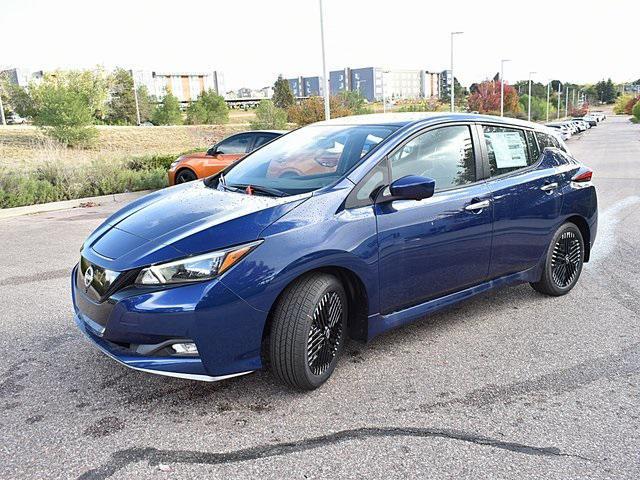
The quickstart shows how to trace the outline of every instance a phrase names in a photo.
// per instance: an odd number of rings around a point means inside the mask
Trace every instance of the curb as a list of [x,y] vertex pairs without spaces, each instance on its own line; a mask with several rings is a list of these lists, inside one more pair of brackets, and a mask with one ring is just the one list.
[[0,209],[0,220],[26,215],[69,209],[80,207],[83,204],[89,203],[102,204],[109,203],[128,202],[154,191],[155,190],[145,190],[141,191],[114,194],[76,199],[40,204],[2,209]]

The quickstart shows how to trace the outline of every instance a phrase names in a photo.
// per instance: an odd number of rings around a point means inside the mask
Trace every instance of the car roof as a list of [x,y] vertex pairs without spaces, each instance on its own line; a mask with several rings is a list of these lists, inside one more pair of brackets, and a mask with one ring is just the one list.
[[317,126],[328,125],[342,126],[369,125],[392,126],[402,127],[415,124],[434,124],[453,121],[484,122],[501,123],[507,126],[518,126],[536,129],[540,129],[542,125],[535,123],[508,117],[503,117],[487,115],[464,113],[438,112],[408,112],[406,113],[391,113],[358,115],[336,118],[319,122],[312,124]]

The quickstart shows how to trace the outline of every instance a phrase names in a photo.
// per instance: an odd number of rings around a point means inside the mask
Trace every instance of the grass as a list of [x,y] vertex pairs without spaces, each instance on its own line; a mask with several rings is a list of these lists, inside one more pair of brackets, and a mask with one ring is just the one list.
[[40,130],[31,126],[12,126],[0,127],[0,208],[4,208],[130,191],[161,188],[167,185],[167,169],[172,160],[184,152],[205,149],[228,135],[249,128],[244,123],[236,123],[222,126],[115,127],[111,126],[98,126],[99,137],[96,148],[83,150],[63,147],[44,136]]

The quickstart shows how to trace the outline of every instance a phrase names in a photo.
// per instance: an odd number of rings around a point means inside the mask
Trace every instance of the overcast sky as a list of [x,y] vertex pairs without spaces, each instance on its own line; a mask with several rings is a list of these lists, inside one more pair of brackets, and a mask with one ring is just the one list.
[[[147,70],[186,72],[219,70],[223,72],[227,90],[245,86],[256,88],[272,83],[279,72],[287,77],[322,74],[318,0],[171,0],[0,0],[0,67],[20,67],[33,69],[82,68],[101,64],[108,68],[116,66]],[[530,71],[536,71],[534,78],[544,82],[550,77],[578,83],[594,82],[610,75],[615,82],[630,81],[640,78],[637,22],[640,17],[640,0],[610,0],[597,2],[555,1],[540,0],[531,2],[502,1],[352,0],[325,0],[325,30],[328,68],[376,66],[440,71],[450,66],[450,31],[465,31],[455,41],[455,73],[464,85],[493,76],[499,69],[501,58],[512,59],[505,67],[505,78],[510,81],[527,78]]]

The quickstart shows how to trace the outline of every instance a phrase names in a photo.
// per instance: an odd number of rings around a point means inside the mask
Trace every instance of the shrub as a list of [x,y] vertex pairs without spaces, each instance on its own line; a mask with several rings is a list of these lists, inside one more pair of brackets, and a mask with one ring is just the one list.
[[450,107],[439,100],[435,98],[430,98],[418,102],[414,102],[406,104],[400,106],[398,110],[400,112],[431,112],[448,111]]
[[213,90],[209,90],[199,95],[197,99],[191,103],[187,109],[187,124],[222,124],[228,122],[228,107],[223,97],[217,94]]
[[178,125],[183,123],[182,113],[180,109],[180,104],[178,98],[171,94],[171,93],[167,91],[161,102],[156,107],[152,115],[152,122],[156,125]]
[[349,111],[353,115],[367,114],[374,113],[372,109],[366,106],[366,101],[360,91],[342,91],[337,96],[337,100],[343,108]]
[[285,129],[287,126],[287,112],[284,110],[276,107],[272,100],[262,100],[256,109],[255,113],[256,119],[250,122],[251,129],[257,130],[260,129]]
[[[299,126],[303,126],[312,123],[325,120],[324,99],[318,96],[314,96],[305,100],[298,105],[294,105],[287,110],[288,117],[290,121],[295,123]],[[342,117],[354,114],[345,104],[340,96],[332,96],[330,99],[330,112],[332,118]]]
[[111,163],[99,162],[94,162],[90,165],[79,168],[56,163],[45,164],[33,172],[22,173],[4,171],[0,173],[0,208],[7,208],[42,203],[133,191],[163,188],[167,185],[166,168],[158,167],[136,170],[127,169],[122,162]]
[[628,115],[632,115],[633,114],[633,110],[636,104],[640,101],[640,97],[633,97],[633,98],[629,100],[625,106],[624,111],[624,113]]
[[[627,112],[627,106],[629,102],[633,100],[633,96],[628,94],[624,94],[617,97],[614,105],[613,110],[615,114],[631,114],[630,108]],[[634,106],[632,104],[631,108]]]
[[636,123],[640,122],[640,101],[637,101],[633,107],[632,112],[634,120],[635,118],[635,123]]
[[[531,98],[531,121],[539,121],[546,120],[547,108],[547,104],[546,99],[544,99],[533,96]],[[527,109],[528,111],[528,95],[523,95],[519,101],[522,114],[521,117],[516,116],[516,118],[528,119]],[[553,104],[549,101],[549,118],[551,119],[555,113],[556,109]],[[579,113],[575,113],[576,116],[582,116]]]
[[164,169],[166,171],[170,167],[171,163],[177,159],[181,154],[167,154],[165,155],[149,155],[132,157],[124,162],[125,169],[126,168],[133,171],[152,170],[158,168]]

